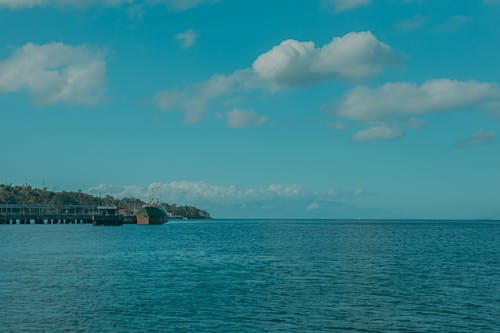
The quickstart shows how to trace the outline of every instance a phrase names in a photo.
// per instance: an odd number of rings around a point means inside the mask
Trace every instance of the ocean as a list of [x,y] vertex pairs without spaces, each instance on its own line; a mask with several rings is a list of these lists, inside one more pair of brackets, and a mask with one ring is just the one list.
[[197,222],[174,221],[158,226],[93,227],[89,225],[0,225],[0,332],[440,332],[500,332],[500,221],[432,221],[214,220]]

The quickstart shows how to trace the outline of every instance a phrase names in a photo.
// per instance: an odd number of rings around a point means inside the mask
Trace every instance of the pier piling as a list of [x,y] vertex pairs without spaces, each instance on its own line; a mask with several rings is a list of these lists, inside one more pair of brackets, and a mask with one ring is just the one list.
[[109,213],[109,207],[105,207],[107,211],[101,207],[97,206],[73,205],[28,205],[6,204],[0,204],[0,224],[86,224],[92,224],[94,216],[98,216]]

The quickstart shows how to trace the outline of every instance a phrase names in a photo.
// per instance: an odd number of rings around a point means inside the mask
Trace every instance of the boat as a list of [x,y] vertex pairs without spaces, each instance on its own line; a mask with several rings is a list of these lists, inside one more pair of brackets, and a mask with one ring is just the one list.
[[137,211],[136,215],[137,219],[137,224],[148,225],[158,225],[167,223],[168,221],[166,208],[162,206],[156,205],[149,205],[143,207]]
[[150,203],[145,205],[136,212],[136,223],[143,225],[159,225],[164,224],[168,222],[167,214],[167,210],[164,206],[160,204],[157,190],[152,188],[151,198]]

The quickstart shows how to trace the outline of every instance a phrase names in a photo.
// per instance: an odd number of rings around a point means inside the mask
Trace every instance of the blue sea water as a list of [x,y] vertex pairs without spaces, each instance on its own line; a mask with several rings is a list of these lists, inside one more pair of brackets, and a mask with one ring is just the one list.
[[89,225],[0,225],[0,332],[500,332],[500,222],[479,221],[227,221],[173,222],[160,226],[93,227]]

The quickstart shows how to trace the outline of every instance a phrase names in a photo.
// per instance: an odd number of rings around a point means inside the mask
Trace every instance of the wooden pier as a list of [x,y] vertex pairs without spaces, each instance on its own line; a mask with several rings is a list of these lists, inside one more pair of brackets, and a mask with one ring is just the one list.
[[91,206],[75,205],[27,205],[5,204],[0,204],[0,224],[87,224],[92,223],[96,217],[103,216],[113,216],[118,214],[118,208],[114,207]]

